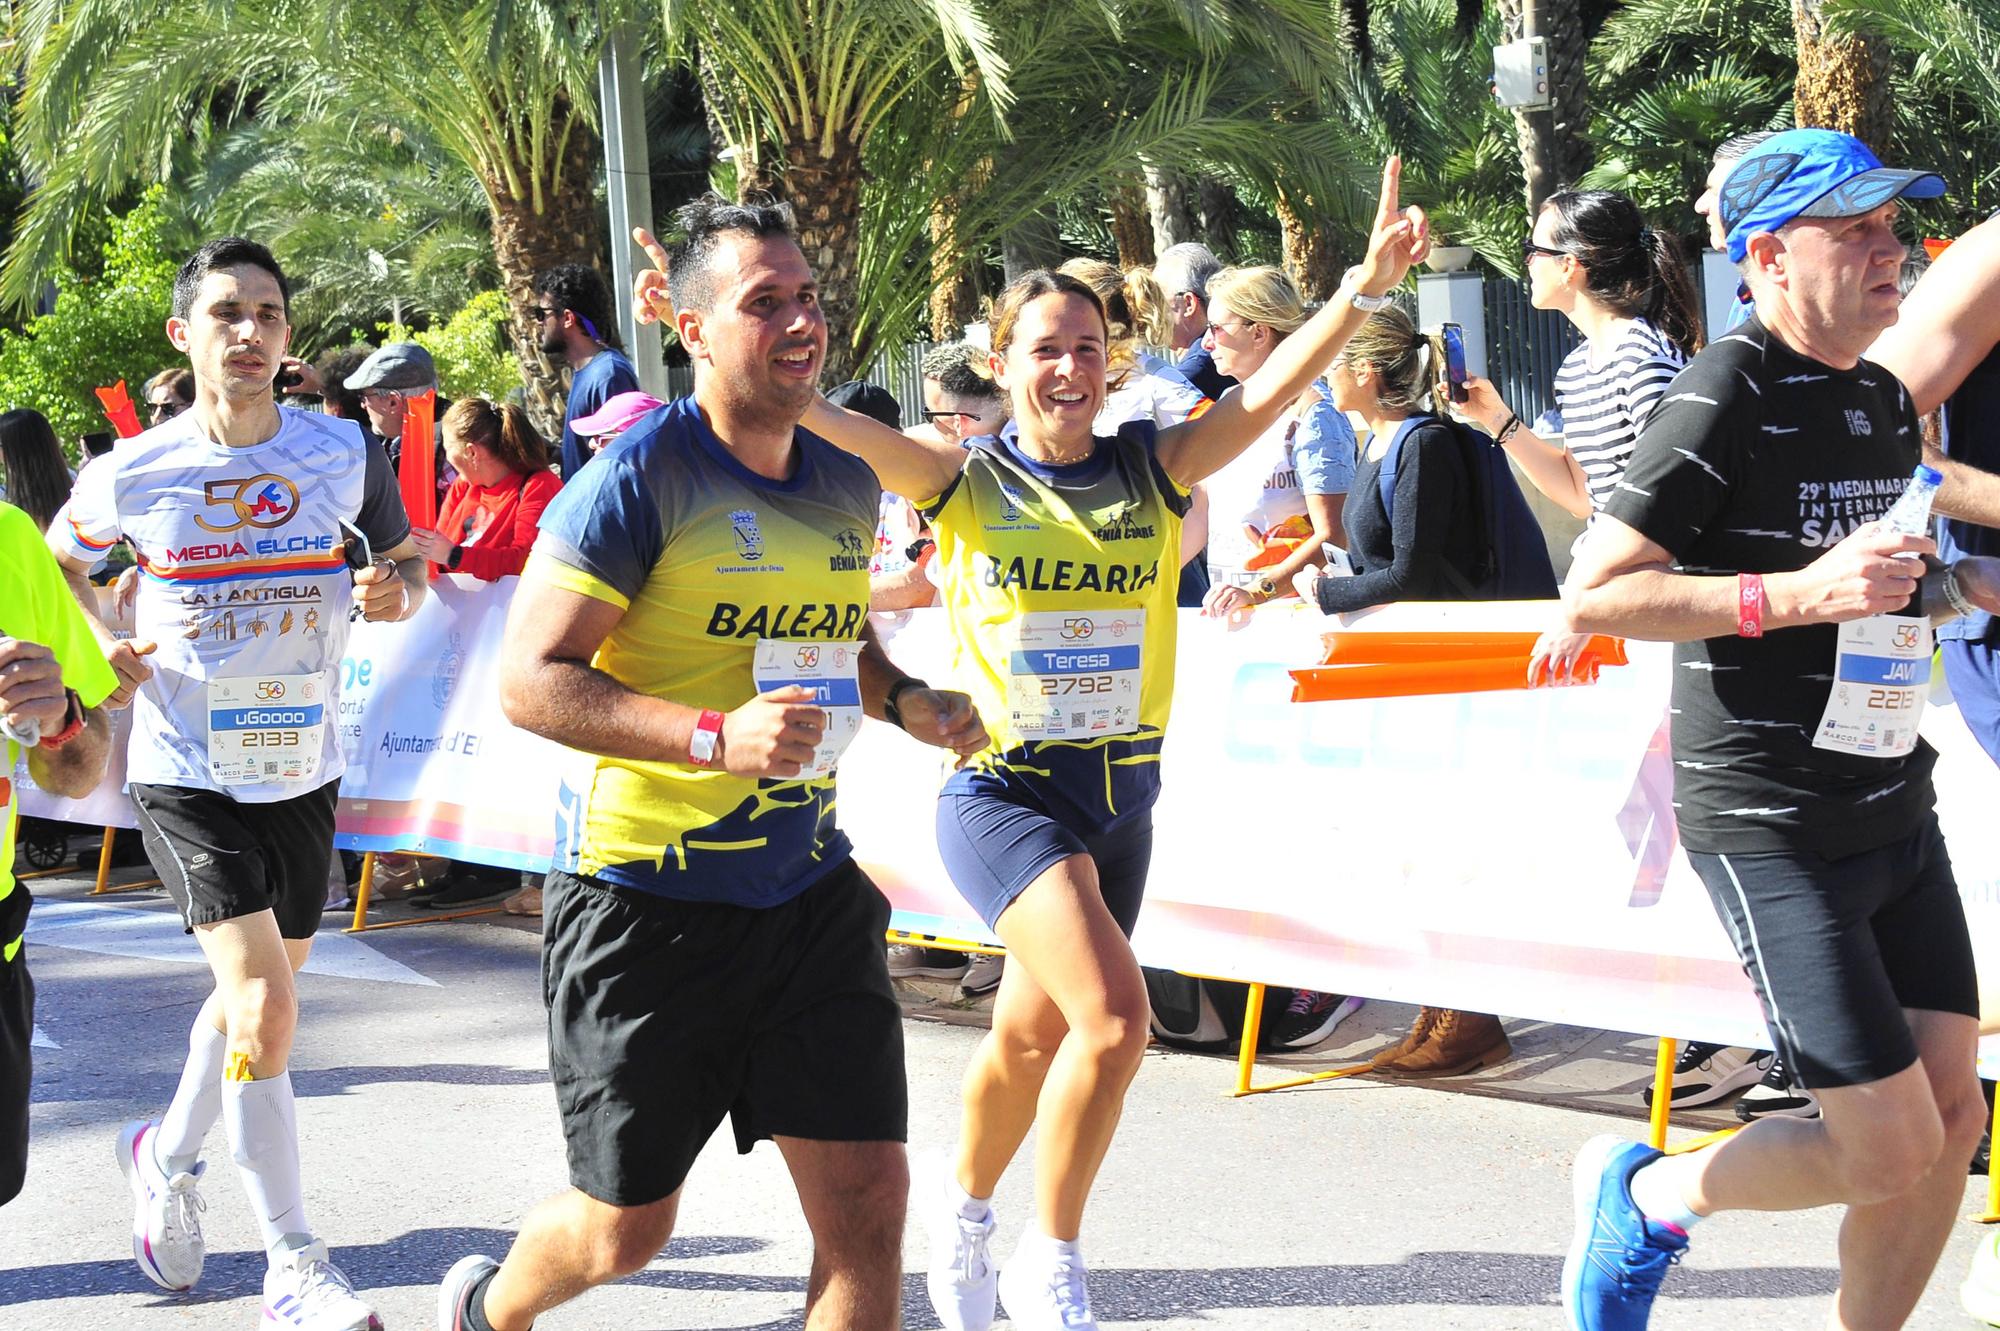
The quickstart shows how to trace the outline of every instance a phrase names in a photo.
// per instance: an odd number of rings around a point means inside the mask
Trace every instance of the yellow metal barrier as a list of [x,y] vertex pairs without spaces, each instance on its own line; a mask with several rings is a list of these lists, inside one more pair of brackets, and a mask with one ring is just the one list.
[[949,938],[930,934],[918,933],[891,928],[886,931],[886,941],[891,944],[903,944],[983,955],[1006,956],[1006,950],[1003,946]]
[[367,911],[372,888],[375,863],[375,852],[364,852],[361,876],[356,889],[355,907],[352,925],[341,932],[349,934],[404,927],[503,913],[504,907],[485,907],[464,911],[429,914],[411,919],[372,923],[367,922]]
[[[1987,1202],[1985,1213],[1973,1218],[1976,1223],[1987,1224],[2000,1223],[2000,1172],[1996,1172],[1991,1146],[1989,1144],[1989,1160]],[[1992,1139],[2000,1142],[2000,1095],[1996,1095],[1994,1116],[1992,1122]]]
[[[1343,1078],[1371,1071],[1372,1065],[1362,1064],[1323,1071],[1260,1085],[1253,1084],[1257,1047],[1266,995],[1266,986],[1261,983],[1250,983],[1246,997],[1241,1043],[1239,1048],[1237,1079],[1231,1098],[1240,1098]],[[1193,976],[1198,979],[1209,979],[1217,977]]]
[[102,842],[95,884],[91,895],[103,895],[129,892],[161,887],[161,880],[155,877],[113,887],[107,884],[112,864],[117,827],[106,826],[102,830]]
[[1677,1052],[1677,1041],[1671,1037],[1660,1037],[1656,1052],[1655,1078],[1650,1108],[1649,1143],[1655,1150],[1666,1151],[1673,1073]]

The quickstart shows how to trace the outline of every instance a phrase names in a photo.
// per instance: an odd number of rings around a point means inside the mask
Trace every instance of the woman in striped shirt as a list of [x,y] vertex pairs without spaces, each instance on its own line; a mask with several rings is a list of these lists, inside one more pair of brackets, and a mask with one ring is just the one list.
[[[1540,491],[1577,517],[1590,519],[1620,482],[1638,434],[1676,375],[1704,341],[1694,286],[1673,240],[1651,229],[1632,200],[1610,191],[1565,191],[1552,196],[1543,206],[1522,252],[1534,307],[1561,311],[1585,336],[1557,371],[1554,388],[1564,433],[1560,441],[1545,440],[1526,427],[1486,379],[1471,378],[1463,414],[1490,431]],[[1574,656],[1557,634],[1544,637],[1530,665],[1531,677],[1542,674],[1545,659],[1549,683],[1566,678]]]

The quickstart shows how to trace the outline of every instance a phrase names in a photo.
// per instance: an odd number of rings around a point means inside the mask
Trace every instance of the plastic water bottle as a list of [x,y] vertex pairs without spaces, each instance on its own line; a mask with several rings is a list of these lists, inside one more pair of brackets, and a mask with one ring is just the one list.
[[[1918,465],[1906,489],[1881,521],[1885,529],[1901,534],[1925,537],[1931,536],[1931,512],[1934,500],[1943,478],[1941,472],[1926,465]],[[1907,554],[1899,557],[1921,559],[1917,554]]]

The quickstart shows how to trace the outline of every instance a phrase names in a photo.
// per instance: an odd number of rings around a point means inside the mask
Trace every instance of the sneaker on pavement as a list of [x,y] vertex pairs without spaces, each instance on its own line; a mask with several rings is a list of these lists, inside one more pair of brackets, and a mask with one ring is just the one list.
[[1365,1005],[1362,998],[1295,989],[1287,1009],[1274,1024],[1270,1039],[1278,1048],[1295,1050],[1309,1048],[1326,1040],[1341,1022]]
[[325,1243],[317,1239],[303,1247],[273,1255],[274,1264],[265,1272],[262,1326],[266,1328],[287,1328],[291,1331],[382,1331],[382,1322],[375,1312],[356,1296],[346,1275],[331,1261]]
[[[1775,1057],[1774,1053],[1690,1041],[1681,1052],[1673,1071],[1669,1104],[1672,1109],[1693,1108],[1717,1103],[1758,1083],[1768,1072]],[[1649,1108],[1653,1100],[1653,1087],[1649,1086],[1643,1091],[1643,1100]]]
[[972,957],[963,975],[960,986],[961,995],[968,998],[978,997],[992,992],[999,986],[1002,977],[1004,958],[997,955],[979,954]]
[[132,1233],[133,1256],[143,1273],[160,1288],[177,1292],[193,1288],[203,1272],[205,1250],[200,1218],[205,1206],[197,1190],[206,1165],[198,1164],[193,1171],[167,1176],[157,1162],[153,1146],[158,1124],[139,1120],[124,1126],[117,1145],[118,1162],[133,1195],[135,1206]]
[[1571,1331],[1645,1331],[1654,1299],[1669,1268],[1680,1261],[1688,1246],[1687,1236],[1674,1228],[1648,1223],[1631,1199],[1630,1180],[1639,1169],[1662,1155],[1644,1144],[1604,1135],[1586,1143],[1577,1157],[1573,1182],[1576,1230],[1562,1270],[1562,1298]]
[[933,1309],[945,1331],[989,1331],[995,1316],[997,1271],[990,1256],[990,1241],[997,1221],[990,1206],[983,1221],[966,1220],[943,1184],[941,1172],[927,1219],[929,1235],[927,1286]]
[[1091,1312],[1086,1282],[1086,1270],[1080,1254],[1051,1247],[1045,1238],[1040,1244],[1019,1246],[998,1280],[1000,1300],[1017,1331],[1098,1331],[1098,1325]]
[[438,1331],[466,1331],[469,1326],[466,1312],[472,1288],[490,1272],[497,1271],[499,1264],[486,1255],[472,1255],[460,1259],[444,1276],[440,1285],[436,1324]]
[[893,977],[904,978],[921,977],[948,980],[959,980],[968,970],[968,956],[960,952],[911,944],[892,944],[887,949],[888,972]]
[[1761,1080],[1737,1100],[1733,1110],[1740,1121],[1748,1123],[1764,1117],[1785,1117],[1812,1119],[1820,1117],[1820,1106],[1815,1096],[1809,1091],[1793,1083],[1791,1074],[1781,1057],[1775,1057]]
[[462,867],[443,879],[438,890],[413,898],[419,906],[434,909],[446,909],[485,901],[514,892],[521,886],[518,874],[503,876],[484,873]]

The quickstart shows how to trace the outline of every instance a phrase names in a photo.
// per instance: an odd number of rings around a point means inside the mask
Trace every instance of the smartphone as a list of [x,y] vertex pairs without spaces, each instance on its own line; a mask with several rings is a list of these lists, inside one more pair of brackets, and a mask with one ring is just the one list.
[[339,519],[339,526],[345,538],[343,549],[344,561],[350,569],[358,572],[371,566],[374,558],[371,545],[367,537],[360,529],[344,519]]
[[1445,356],[1445,379],[1448,395],[1452,403],[1462,405],[1470,400],[1466,386],[1468,375],[1462,326],[1448,321],[1441,326],[1442,338]]
[[86,456],[94,458],[110,452],[115,443],[115,437],[110,431],[96,431],[86,433],[80,436],[80,446]]
[[1331,542],[1322,542],[1322,552],[1326,562],[1326,567],[1330,576],[1354,576],[1354,570],[1351,560],[1346,550]]

